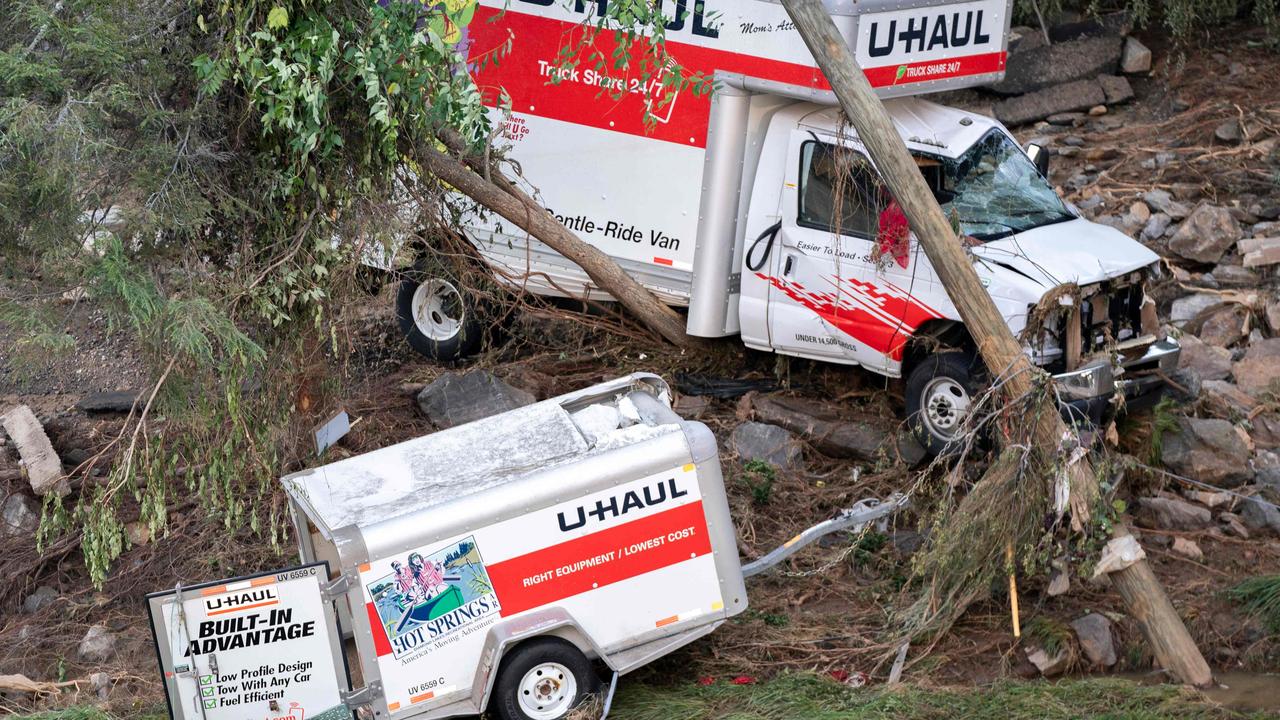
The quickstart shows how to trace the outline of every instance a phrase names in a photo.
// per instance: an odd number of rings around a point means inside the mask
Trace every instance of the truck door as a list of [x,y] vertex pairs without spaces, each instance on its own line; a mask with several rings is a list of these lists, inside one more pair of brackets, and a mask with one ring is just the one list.
[[821,360],[859,364],[893,376],[900,372],[903,347],[921,321],[938,315],[916,298],[933,285],[925,276],[933,273],[921,268],[924,258],[912,240],[902,265],[892,252],[877,253],[881,231],[893,223],[896,208],[890,208],[891,198],[859,144],[819,139],[808,131],[798,131],[793,135],[786,189],[782,197],[779,249],[769,266],[769,325],[772,344],[777,351]]

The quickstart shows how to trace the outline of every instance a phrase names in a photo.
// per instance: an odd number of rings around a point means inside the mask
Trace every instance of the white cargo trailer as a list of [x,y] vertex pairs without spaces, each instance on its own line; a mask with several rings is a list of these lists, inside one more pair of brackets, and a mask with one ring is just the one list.
[[327,562],[333,573],[325,594],[337,598],[344,631],[353,636],[364,686],[346,695],[349,706],[370,704],[376,717],[446,717],[494,710],[505,720],[555,720],[597,687],[593,660],[621,675],[704,636],[748,607],[744,579],[774,564],[825,533],[862,526],[903,504],[866,501],[803,533],[753,564],[740,565],[714,437],[704,424],[683,420],[670,409],[670,389],[657,375],[637,374],[283,478],[305,563]]
[[[895,243],[892,231],[905,223],[853,130],[842,122],[832,93],[780,4],[764,0],[675,0],[661,4],[669,12],[666,51],[686,70],[715,78],[711,97],[686,91],[669,100],[643,80],[597,64],[591,51],[612,58],[613,35],[599,35],[577,65],[565,65],[560,51],[574,48],[606,0],[483,0],[470,28],[477,83],[494,105],[509,97],[503,139],[530,190],[553,215],[672,306],[688,306],[688,333],[709,338],[738,334],[749,348],[861,367],[905,381],[906,412],[920,440],[935,453],[947,449],[985,376],[969,334],[925,255],[913,239]],[[1144,280],[1159,268],[1157,255],[1118,231],[1083,219],[1047,182],[1047,153],[1032,147],[1032,159],[1001,124],[990,118],[924,101],[921,94],[990,83],[1004,76],[1011,0],[828,0],[828,6],[945,210],[971,240],[974,266],[1015,335],[1025,330],[1030,310],[1050,291],[1068,282],[1080,286],[1076,327],[1055,318],[1026,340],[1028,356],[1055,375],[1065,400],[1096,421],[1120,388],[1134,400],[1161,388],[1160,374],[1176,368],[1179,347],[1161,334]],[[525,234],[491,219],[474,218],[465,231],[503,281],[540,294],[608,300],[577,266]],[[468,298],[449,277],[412,278],[400,288],[397,313],[411,345],[432,357],[451,360],[476,349],[481,332]]]

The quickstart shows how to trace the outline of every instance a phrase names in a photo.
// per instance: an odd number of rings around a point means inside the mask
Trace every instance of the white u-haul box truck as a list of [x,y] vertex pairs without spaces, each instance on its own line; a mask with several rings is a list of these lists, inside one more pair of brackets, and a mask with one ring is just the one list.
[[[924,445],[939,452],[954,438],[983,374],[969,335],[926,256],[913,241],[879,252],[893,224],[892,201],[852,128],[842,123],[833,94],[780,4],[764,0],[665,0],[667,51],[685,71],[715,78],[710,97],[686,91],[669,101],[651,83],[612,70],[613,34],[602,33],[571,67],[560,51],[580,48],[584,31],[608,0],[482,0],[468,31],[477,84],[494,105],[509,97],[503,144],[545,209],[673,306],[687,306],[689,334],[706,337],[740,335],[745,346],[863,368],[905,381],[906,412]],[[1143,282],[1158,266],[1158,256],[1119,231],[1081,218],[1046,181],[1046,152],[1024,153],[1008,130],[994,119],[924,101],[918,95],[994,82],[1004,74],[1011,0],[828,0],[828,6],[944,208],[969,239],[976,270],[1015,335],[1025,329],[1030,308],[1059,284],[1079,284],[1079,351],[1067,353],[1067,323],[1053,319],[1026,341],[1029,357],[1057,376],[1063,399],[1096,420],[1119,388],[1132,398],[1152,395],[1177,362],[1178,345],[1161,334]],[[517,229],[477,217],[465,230],[502,279],[536,293],[608,300],[578,267]],[[410,278],[400,289],[397,312],[411,345],[430,356],[451,360],[476,349],[481,333],[466,296],[449,277]]]
[[740,564],[714,437],[706,425],[682,419],[670,409],[670,389],[659,376],[640,373],[283,478],[304,562],[333,573],[324,595],[337,599],[342,630],[354,639],[364,686],[344,695],[347,706],[371,705],[376,717],[446,717],[494,710],[503,720],[558,720],[598,686],[593,661],[621,675],[706,635],[748,606],[744,578],[764,571],[825,534],[862,528],[905,505],[905,498],[866,499],[796,535],[784,545],[746,565]]

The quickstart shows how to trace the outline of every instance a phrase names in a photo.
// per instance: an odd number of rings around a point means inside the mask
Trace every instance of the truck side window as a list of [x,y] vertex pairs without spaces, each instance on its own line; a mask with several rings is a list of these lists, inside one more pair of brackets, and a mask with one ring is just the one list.
[[876,236],[880,214],[888,197],[874,171],[865,157],[853,150],[810,140],[802,146],[800,176],[798,224],[805,227],[870,239]]

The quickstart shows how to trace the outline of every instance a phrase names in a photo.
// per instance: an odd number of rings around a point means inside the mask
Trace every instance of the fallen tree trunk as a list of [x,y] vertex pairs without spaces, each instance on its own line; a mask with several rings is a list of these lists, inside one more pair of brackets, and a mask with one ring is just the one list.
[[[833,90],[842,109],[908,219],[912,229],[970,333],[987,368],[1000,380],[1003,397],[1010,402],[1033,396],[1035,378],[1043,372],[1032,366],[984,287],[949,222],[910,155],[893,122],[856,61],[821,0],[781,0]],[[1203,688],[1212,682],[1212,673],[1144,558],[1138,558],[1110,573],[1130,613],[1138,620],[1159,664],[1184,682]],[[1090,515],[1100,493],[1096,475],[1086,457],[1075,462],[1063,456],[1062,439],[1072,437],[1052,401],[1053,393],[1041,393],[1029,409],[1030,434],[1037,449],[1047,457],[1060,459],[1069,481],[1072,521],[1077,530]],[[1128,534],[1127,528],[1118,522],[1113,530],[1116,537]]]
[[632,277],[624,272],[612,258],[572,233],[530,197],[493,168],[489,168],[490,179],[480,176],[472,167],[484,168],[483,163],[475,160],[464,161],[432,147],[418,147],[418,155],[426,169],[439,179],[516,225],[581,267],[598,287],[612,296],[645,325],[673,344],[685,348],[695,346],[698,342],[686,333],[684,318],[659,300]]

